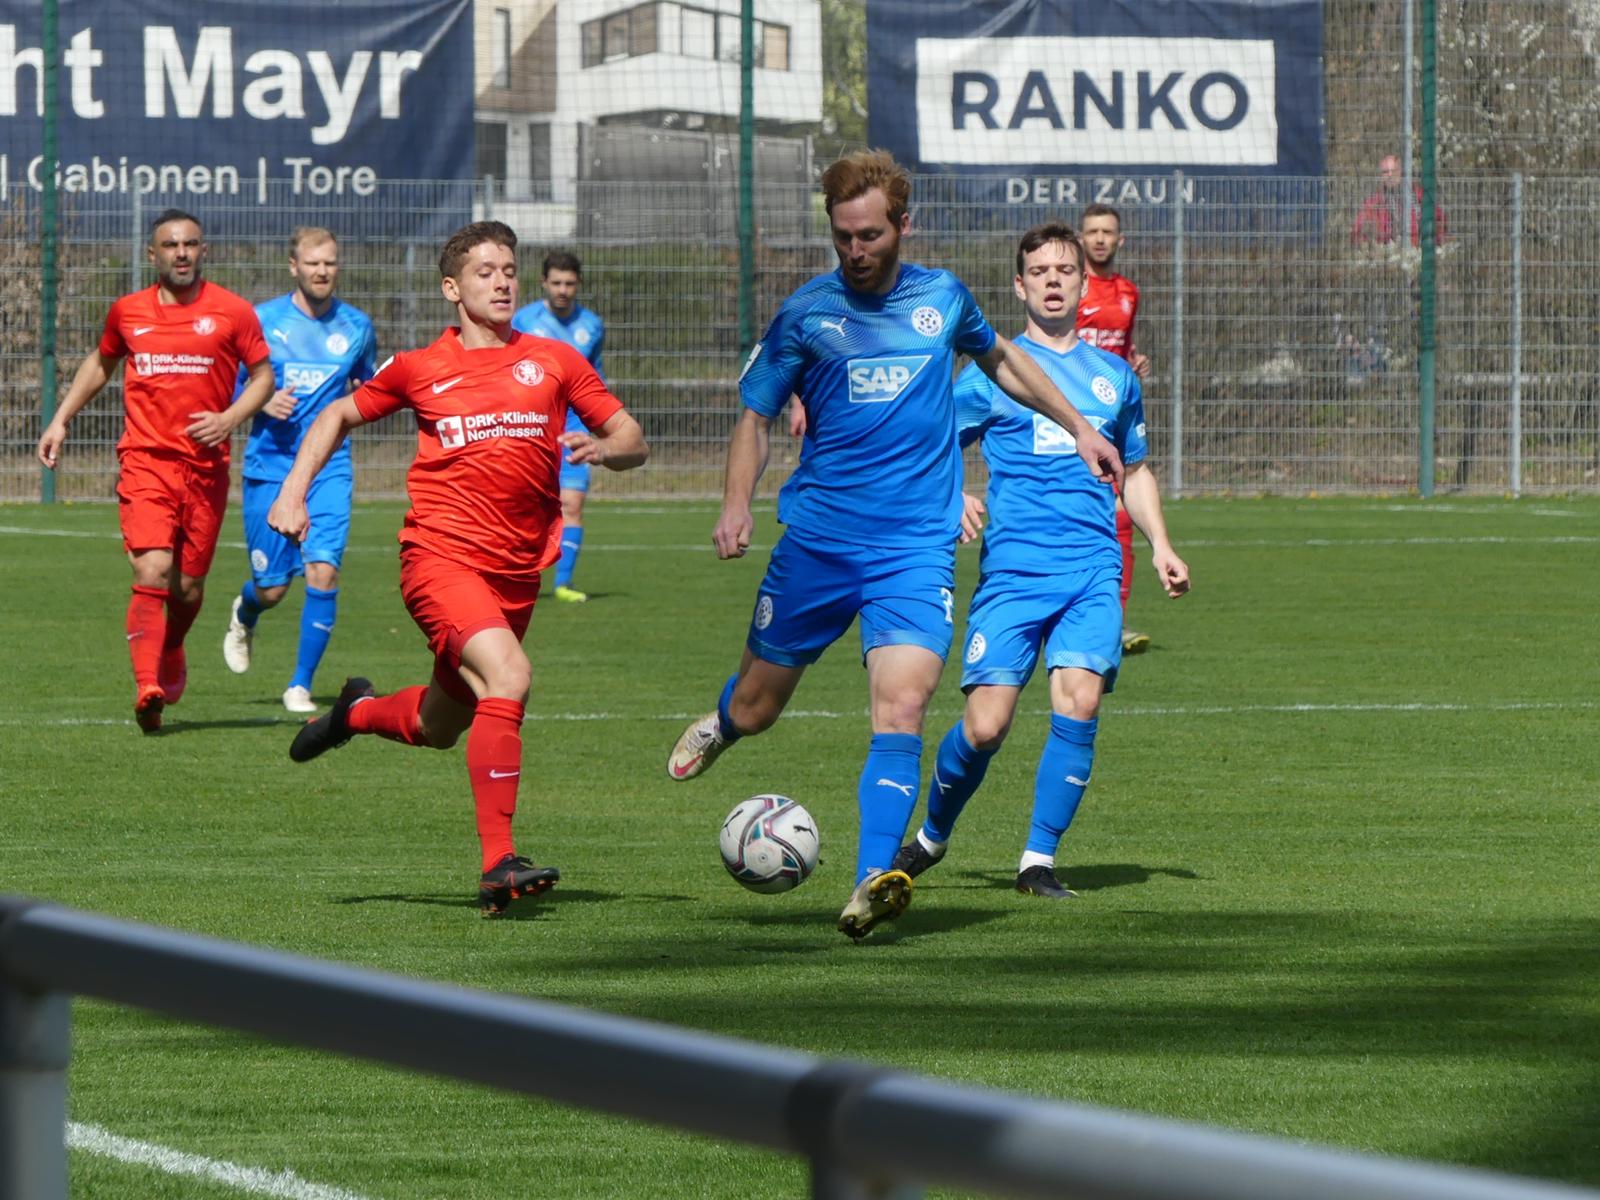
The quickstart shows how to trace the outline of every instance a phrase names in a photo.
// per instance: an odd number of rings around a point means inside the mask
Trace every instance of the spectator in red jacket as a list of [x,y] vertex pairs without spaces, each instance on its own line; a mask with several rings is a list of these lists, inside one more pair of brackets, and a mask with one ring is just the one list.
[[[1409,205],[1404,199],[1401,166],[1397,156],[1389,155],[1381,159],[1379,165],[1380,187],[1363,202],[1352,229],[1352,239],[1359,243],[1391,244],[1395,242],[1402,219],[1402,210],[1408,210],[1410,241],[1413,246],[1420,246],[1420,220],[1422,193],[1421,184],[1413,183],[1413,197]],[[1448,238],[1447,224],[1443,209],[1435,204],[1435,240],[1438,245]]]

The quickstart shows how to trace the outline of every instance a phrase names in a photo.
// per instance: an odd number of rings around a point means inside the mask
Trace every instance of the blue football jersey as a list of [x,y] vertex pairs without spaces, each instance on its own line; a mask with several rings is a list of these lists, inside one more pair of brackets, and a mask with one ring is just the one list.
[[[954,385],[963,446],[978,438],[990,475],[987,500],[989,522],[984,535],[979,569],[1044,574],[1078,571],[1102,564],[1120,568],[1121,554],[1115,531],[1115,493],[1109,484],[1096,480],[1078,454],[1074,437],[1054,421],[1012,400],[978,369],[969,366]],[[1116,447],[1127,467],[1144,460],[1148,452],[1141,389],[1137,378],[1123,359],[1080,341],[1064,354],[1019,335],[1015,343],[1036,360],[1073,406]]]
[[[537,336],[550,338],[565,342],[585,357],[601,379],[605,378],[601,360],[604,338],[604,323],[598,315],[581,305],[575,305],[573,313],[564,320],[552,313],[544,299],[518,309],[512,320],[513,328]],[[588,432],[575,412],[569,408],[565,428],[569,432]]]
[[887,295],[865,295],[850,288],[838,270],[807,282],[783,304],[745,366],[740,385],[743,405],[773,419],[795,393],[805,406],[807,425],[799,465],[779,494],[779,520],[810,538],[888,548],[952,545],[960,527],[962,466],[956,432],[952,379],[957,354],[983,355],[993,347],[995,335],[968,289],[949,272],[902,263],[895,284]]
[[[266,481],[286,478],[307,429],[328,405],[376,374],[376,342],[372,322],[364,312],[336,299],[320,319],[307,315],[294,302],[293,292],[258,305],[256,309],[269,350],[277,387],[292,392],[298,399],[293,414],[281,419],[257,413],[246,446],[243,473],[246,478]],[[331,457],[326,471],[351,471],[348,438]]]

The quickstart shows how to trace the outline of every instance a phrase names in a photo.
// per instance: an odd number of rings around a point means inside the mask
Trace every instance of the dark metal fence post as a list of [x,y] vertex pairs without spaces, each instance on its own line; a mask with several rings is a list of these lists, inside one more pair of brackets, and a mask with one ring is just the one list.
[[70,1013],[68,997],[60,993],[36,993],[24,989],[0,974],[0,1200],[67,1200],[66,1148],[66,1074],[70,1053]]

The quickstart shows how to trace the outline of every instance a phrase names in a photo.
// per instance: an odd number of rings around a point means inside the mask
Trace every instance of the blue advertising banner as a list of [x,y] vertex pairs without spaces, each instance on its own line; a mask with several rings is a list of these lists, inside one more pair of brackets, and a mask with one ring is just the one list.
[[[974,176],[970,195],[1010,206],[1055,208],[1098,202],[1163,206],[1174,170],[1195,177],[1317,178],[1325,171],[1321,0],[886,0],[868,0],[869,138],[922,173]],[[1204,205],[1209,197],[1191,183],[1186,200]]]
[[[383,204],[385,191],[397,180],[462,180],[464,201],[473,168],[473,35],[469,0],[229,0],[190,5],[164,0],[59,0],[57,73],[58,187],[61,193],[136,194],[149,211],[170,205],[203,208],[207,197],[223,198],[228,208],[278,205],[360,211],[369,236],[415,218],[409,206]],[[0,198],[13,183],[41,189],[44,92],[40,4],[35,0],[0,0]]]

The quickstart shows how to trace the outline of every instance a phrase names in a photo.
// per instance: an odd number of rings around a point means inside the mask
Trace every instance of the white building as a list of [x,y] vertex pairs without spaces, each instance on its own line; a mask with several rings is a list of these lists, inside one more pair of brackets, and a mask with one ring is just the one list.
[[[496,216],[503,202],[514,211],[518,227],[558,237],[570,232],[578,171],[579,126],[622,124],[658,129],[724,131],[737,128],[740,107],[740,0],[475,0],[477,173],[497,179]],[[755,48],[754,94],[757,128],[764,134],[812,132],[822,120],[821,12],[819,0],[754,0]]]

